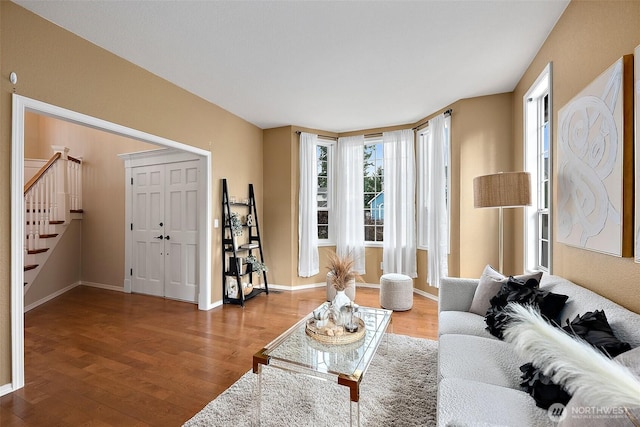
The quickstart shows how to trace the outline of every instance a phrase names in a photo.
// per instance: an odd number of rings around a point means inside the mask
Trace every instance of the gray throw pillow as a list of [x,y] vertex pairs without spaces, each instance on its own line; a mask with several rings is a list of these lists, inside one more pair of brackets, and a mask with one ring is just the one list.
[[[484,316],[485,316],[487,311],[491,306],[490,301],[498,292],[501,288],[502,284],[506,282],[508,278],[497,271],[491,266],[487,264],[480,278],[479,283],[476,289],[469,312]],[[532,278],[535,279],[539,283],[543,273],[541,272],[537,272],[532,274],[515,276],[516,279],[522,280],[525,282]]]

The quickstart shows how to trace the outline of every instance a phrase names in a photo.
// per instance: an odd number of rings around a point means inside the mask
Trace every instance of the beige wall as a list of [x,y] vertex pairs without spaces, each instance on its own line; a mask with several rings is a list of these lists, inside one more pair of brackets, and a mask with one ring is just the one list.
[[[624,54],[631,54],[640,43],[640,1],[573,1],[569,5],[514,91],[513,103],[514,119],[514,139],[517,143],[513,158],[521,166],[523,159],[522,146],[523,124],[523,97],[547,63],[553,62],[553,152],[557,155],[557,113],[568,101]],[[636,312],[640,312],[640,264],[635,264],[632,258],[618,258],[567,246],[554,240],[553,269],[555,274],[563,276],[595,291]],[[557,172],[557,156],[554,160],[554,176]],[[554,195],[557,194],[557,181],[554,185]],[[553,221],[557,225],[557,210]]]
[[[124,287],[125,241],[125,172],[124,163],[118,154],[159,149],[154,145],[68,122],[28,112],[25,119],[25,158],[28,151],[38,158],[50,158],[53,154],[51,145],[62,145],[69,148],[69,155],[83,160],[83,185],[82,256],[81,260],[83,281],[112,286]],[[38,138],[37,143],[27,136],[36,127]],[[34,121],[38,126],[31,125]]]
[[[5,238],[0,241],[0,384],[11,382],[10,297],[10,234],[11,118],[11,96],[13,92],[95,117],[207,150],[212,152],[212,184],[213,218],[220,218],[221,178],[227,177],[235,193],[239,195],[246,190],[248,183],[254,183],[258,200],[258,209],[262,213],[263,175],[262,150],[262,130],[217,106],[197,97],[138,67],[42,19],[11,2],[0,2],[0,135],[0,179],[6,184],[0,187],[0,232]],[[221,300],[220,231],[214,228],[212,262],[212,301]],[[7,79],[11,71],[18,74],[18,83],[14,88]]]
[[[452,153],[451,214],[451,246],[449,274],[477,277],[487,263],[498,264],[498,218],[496,210],[473,210],[472,181],[474,176],[502,171],[512,171],[513,150],[511,112],[512,104],[512,94],[501,94],[458,101],[451,105],[453,109],[451,136]],[[266,256],[270,270],[270,282],[294,286],[324,282],[326,273],[326,253],[336,247],[324,247],[320,249],[320,273],[307,279],[297,276],[298,248],[298,171],[299,167],[298,150],[299,136],[294,132],[301,131],[312,132],[333,137],[375,133],[410,128],[444,111],[444,109],[414,123],[382,128],[359,130],[338,135],[325,131],[288,126],[264,131],[265,197],[266,249]],[[368,247],[365,252],[366,272],[361,278],[367,283],[378,283],[381,273],[382,247]],[[415,288],[437,296],[437,288],[427,285],[427,251],[418,250],[418,276],[415,280]],[[516,271],[522,267],[508,256],[504,266],[506,271]],[[512,217],[507,214],[505,220],[506,234],[512,234]],[[511,241],[505,243],[505,252],[514,251],[513,245]],[[471,244],[460,236],[468,233],[476,244]],[[277,259],[270,258],[277,253]]]
[[82,248],[82,231],[83,229],[82,220],[72,220],[66,227],[65,233],[60,238],[60,240],[49,256],[47,263],[42,266],[39,275],[33,282],[24,296],[24,306],[26,307],[47,297],[71,285],[77,284],[80,281]]

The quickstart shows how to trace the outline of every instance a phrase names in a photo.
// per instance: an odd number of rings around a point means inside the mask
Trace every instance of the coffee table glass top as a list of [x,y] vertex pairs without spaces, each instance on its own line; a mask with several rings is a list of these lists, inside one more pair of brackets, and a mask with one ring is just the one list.
[[[268,357],[270,365],[286,365],[290,368],[295,367],[320,373],[351,376],[365,371],[374,355],[390,322],[392,311],[388,310],[364,307],[359,307],[359,314],[365,324],[366,331],[363,338],[350,344],[324,344],[307,335],[305,329],[307,320],[313,317],[311,313],[275,340],[266,346],[261,355]],[[326,302],[320,308],[330,303]]]

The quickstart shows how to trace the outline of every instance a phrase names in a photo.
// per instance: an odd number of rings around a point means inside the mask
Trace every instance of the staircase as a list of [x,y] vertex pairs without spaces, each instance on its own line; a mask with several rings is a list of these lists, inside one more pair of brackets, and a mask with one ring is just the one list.
[[54,154],[26,183],[24,189],[25,226],[24,257],[24,294],[28,291],[71,221],[82,218],[82,160],[68,156],[68,147],[52,146]]

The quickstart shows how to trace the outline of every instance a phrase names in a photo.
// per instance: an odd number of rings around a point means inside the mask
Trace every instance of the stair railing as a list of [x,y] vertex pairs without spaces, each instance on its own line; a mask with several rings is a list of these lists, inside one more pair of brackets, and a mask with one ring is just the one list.
[[52,234],[51,221],[70,221],[70,211],[80,211],[82,207],[81,193],[82,189],[82,163],[80,159],[73,158],[67,155],[69,149],[65,147],[53,146],[55,153],[51,158],[24,186],[25,217],[26,221],[25,234],[25,251],[39,249],[40,235]]

